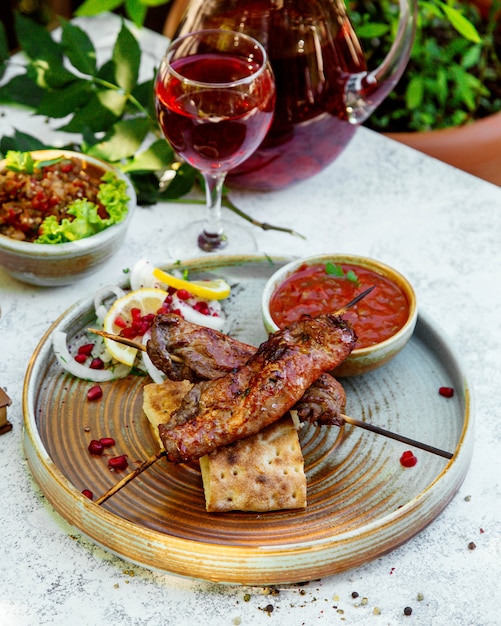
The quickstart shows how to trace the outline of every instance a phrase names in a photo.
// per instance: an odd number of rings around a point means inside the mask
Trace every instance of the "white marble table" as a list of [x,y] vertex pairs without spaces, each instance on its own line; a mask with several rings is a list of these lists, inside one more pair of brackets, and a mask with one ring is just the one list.
[[[413,281],[420,307],[442,328],[456,348],[472,381],[476,408],[476,439],[472,463],[465,481],[451,503],[426,529],[393,552],[355,569],[302,586],[294,585],[279,588],[226,586],[176,577],[130,564],[89,541],[53,511],[29,473],[22,447],[23,417],[21,407],[24,374],[31,355],[45,330],[70,304],[121,276],[122,270],[145,256],[158,263],[167,258],[168,243],[179,225],[199,214],[199,207],[168,203],[137,210],[124,247],[99,273],[74,285],[56,289],[35,288],[15,281],[0,270],[0,384],[13,400],[7,412],[14,430],[0,437],[0,622],[1,626],[64,625],[226,625],[403,624],[473,626],[494,626],[500,623],[501,535],[501,497],[499,459],[501,440],[501,411],[498,398],[501,385],[501,190],[361,128],[343,155],[324,173],[291,189],[267,194],[234,193],[235,202],[259,220],[290,226],[306,236],[306,241],[272,231],[255,231],[261,250],[271,254],[308,254],[318,252],[352,252],[375,257],[396,267]],[[38,120],[4,109],[0,130],[5,135],[22,118],[23,130],[49,132]],[[404,616],[405,606],[413,607],[412,616]]]

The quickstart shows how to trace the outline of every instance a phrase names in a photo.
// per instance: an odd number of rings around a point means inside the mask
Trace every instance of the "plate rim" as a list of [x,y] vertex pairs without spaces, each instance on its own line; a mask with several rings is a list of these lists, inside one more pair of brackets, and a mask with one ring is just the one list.
[[[239,544],[223,544],[178,537],[145,527],[125,519],[88,499],[67,479],[48,453],[37,429],[35,411],[37,382],[36,367],[52,347],[51,334],[57,329],[69,325],[82,307],[91,305],[93,296],[89,295],[80,299],[65,310],[44,333],[30,359],[25,375],[22,401],[24,418],[23,441],[29,467],[39,487],[59,514],[94,542],[113,554],[146,568],[187,577],[236,584],[263,584],[294,583],[333,574],[366,562],[396,548],[422,530],[446,507],[461,485],[469,468],[473,449],[474,399],[469,378],[453,345],[443,330],[427,315],[419,312],[416,333],[422,328],[436,336],[451,358],[462,380],[464,399],[463,425],[453,456],[424,490],[397,509],[360,527],[309,541],[258,546]],[[380,549],[361,558],[351,556],[349,567],[340,560],[336,548],[345,544],[353,537],[370,536],[379,529],[384,540],[387,530],[400,518],[427,504],[431,509],[411,534],[407,534],[387,549],[384,541]],[[210,267],[267,260],[282,262],[287,257],[271,257],[267,255],[221,255],[210,259]],[[137,549],[134,554],[120,548],[119,537],[130,537],[131,532],[143,537],[152,547],[152,553],[143,557]],[[431,503],[437,484],[446,477],[451,481],[451,488],[440,502],[438,508]],[[323,556],[322,564],[316,564],[311,567],[305,562],[298,566],[300,557]],[[52,488],[43,487],[41,483],[46,474],[55,481]],[[158,565],[168,551],[170,555],[166,562],[167,568]],[[103,543],[99,535],[100,528],[106,531],[107,541]],[[217,564],[205,562],[201,566],[199,559],[215,559]],[[198,259],[190,259],[182,264],[196,265]],[[109,534],[109,529],[120,530],[113,539]],[[99,522],[93,532],[91,523],[94,519]],[[123,277],[117,284],[127,284],[127,277]],[[198,572],[190,571],[195,566]]]

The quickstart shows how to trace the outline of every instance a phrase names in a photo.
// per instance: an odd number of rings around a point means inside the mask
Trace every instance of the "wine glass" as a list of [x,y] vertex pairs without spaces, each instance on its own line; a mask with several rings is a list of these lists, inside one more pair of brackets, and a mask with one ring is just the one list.
[[273,75],[264,46],[251,37],[242,33],[220,29],[211,29],[190,33],[176,40],[170,45],[161,62],[155,84],[155,97],[157,117],[165,137],[177,153],[204,176],[206,191],[206,219],[202,222],[195,222],[176,235],[173,245],[169,247],[172,256],[176,258],[199,253],[220,251],[240,253],[257,248],[253,236],[244,228],[234,223],[223,223],[221,216],[221,205],[223,185],[227,172],[247,159],[257,148],[267,133],[273,117],[275,98],[275,85]]

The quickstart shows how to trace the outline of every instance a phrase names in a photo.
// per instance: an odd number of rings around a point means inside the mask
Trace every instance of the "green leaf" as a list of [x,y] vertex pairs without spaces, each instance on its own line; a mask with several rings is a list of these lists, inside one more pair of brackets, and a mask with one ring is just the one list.
[[409,83],[407,87],[405,95],[406,99],[406,105],[409,109],[413,110],[418,109],[422,102],[423,101],[424,87],[423,77],[420,75],[416,75],[410,79]]
[[0,103],[4,104],[25,106],[34,109],[39,106],[41,100],[44,94],[44,90],[39,87],[34,80],[25,74],[16,76],[0,88]]
[[108,82],[112,84],[115,82],[115,64],[110,58],[108,61],[104,62],[102,66],[99,68],[98,77],[100,79]]
[[170,0],[141,0],[142,3],[147,6],[152,7],[160,6],[164,4],[168,4]]
[[437,71],[436,84],[436,94],[440,104],[444,107],[446,105],[449,93],[448,84],[448,70],[440,66]]
[[349,270],[346,274],[345,276],[348,281],[350,282],[357,283],[358,285],[359,281],[358,277],[354,270]]
[[62,118],[73,113],[86,103],[93,94],[91,85],[84,79],[76,79],[71,83],[55,92],[51,90],[44,92],[40,103],[37,109],[37,114],[55,118]]
[[65,85],[75,80],[76,76],[68,70],[59,62],[44,58],[40,58],[38,59],[34,59],[28,66],[28,70],[32,75],[36,77],[36,83],[43,88],[57,88]]
[[97,95],[99,102],[116,117],[120,117],[124,112],[127,101],[127,95],[118,90],[112,89],[105,89],[98,92]]
[[[101,91],[92,95],[85,105],[76,111],[72,119],[65,125],[59,128],[59,130],[75,133],[106,131],[116,122],[118,118],[117,112],[125,107],[126,97],[118,92],[108,90],[105,92]],[[112,106],[115,99],[115,106]]]
[[82,29],[67,21],[60,18],[62,25],[62,44],[67,57],[75,68],[84,74],[94,76],[97,70],[96,65],[96,52],[93,43],[86,33]]
[[128,163],[122,167],[123,171],[128,172],[160,171],[171,165],[174,158],[174,152],[165,139],[159,139],[152,144],[148,149],[138,154]]
[[126,14],[137,27],[141,27],[144,23],[146,17],[147,11],[147,6],[140,0],[125,0]]
[[37,138],[17,130],[14,130],[14,136],[10,137],[4,136],[0,141],[0,150],[5,156],[8,151],[19,151],[23,152],[41,149],[51,147],[42,142]]
[[132,94],[137,100],[150,114],[155,119],[154,87],[155,80],[153,78],[136,86],[132,93]]
[[141,172],[133,172],[128,175],[136,189],[137,201],[140,206],[147,206],[155,204],[159,199],[159,181],[157,176],[152,171],[145,174]]
[[183,163],[177,171],[174,179],[170,182],[165,191],[160,194],[159,198],[167,200],[175,200],[185,195],[190,191],[191,191],[198,176],[198,172],[192,167],[186,163]]
[[440,3],[441,8],[453,27],[465,38],[473,43],[481,43],[481,38],[475,26],[458,10],[444,3]]
[[470,46],[464,55],[462,61],[462,65],[465,69],[469,69],[475,67],[480,61],[482,54],[482,47],[479,45]]
[[371,23],[367,23],[357,27],[356,32],[359,38],[371,39],[378,38],[383,36],[390,31],[390,26],[387,24]]
[[15,13],[15,28],[18,39],[23,51],[30,59],[35,60],[42,59],[51,63],[62,64],[62,46],[53,40],[46,28],[19,13]]
[[6,32],[4,27],[3,22],[0,21],[0,78],[4,75],[7,65],[6,61],[8,61],[10,54],[7,38]]
[[113,52],[112,58],[115,64],[115,78],[117,85],[129,93],[133,90],[137,83],[141,56],[141,51],[138,43],[128,28],[123,24],[116,41]]
[[80,16],[93,16],[105,12],[109,12],[113,11],[122,4],[123,4],[124,0],[86,0],[75,10],[75,15]]
[[150,127],[148,120],[141,118],[118,121],[112,128],[103,141],[95,144],[87,150],[88,154],[108,161],[115,162],[132,156],[138,151],[148,132]]
[[6,169],[16,172],[25,172],[29,174],[33,174],[34,166],[33,158],[30,152],[9,151],[6,156]]
[[340,277],[344,277],[344,270],[343,270],[341,265],[335,264],[331,262],[327,262],[325,268],[326,274],[336,276]]

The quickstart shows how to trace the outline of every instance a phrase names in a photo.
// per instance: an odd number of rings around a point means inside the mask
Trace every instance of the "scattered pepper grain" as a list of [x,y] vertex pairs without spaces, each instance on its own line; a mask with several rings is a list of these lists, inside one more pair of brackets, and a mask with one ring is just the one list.
[[424,594],[420,592],[418,592],[417,596],[417,600],[419,601],[423,601],[424,599]]
[[476,549],[477,546],[476,546],[475,542],[472,541],[468,543],[468,548],[469,550],[473,550]]
[[381,611],[379,607],[374,607],[373,612],[374,615],[380,615]]
[[404,609],[404,615],[409,616],[412,614],[412,608],[408,606],[407,605]]

